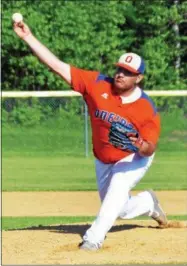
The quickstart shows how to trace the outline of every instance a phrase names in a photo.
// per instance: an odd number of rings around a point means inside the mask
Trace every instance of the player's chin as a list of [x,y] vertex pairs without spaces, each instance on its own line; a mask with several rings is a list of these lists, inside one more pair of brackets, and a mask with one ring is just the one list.
[[129,89],[129,87],[124,84],[124,83],[116,81],[114,81],[114,89],[115,93],[118,93],[119,94]]

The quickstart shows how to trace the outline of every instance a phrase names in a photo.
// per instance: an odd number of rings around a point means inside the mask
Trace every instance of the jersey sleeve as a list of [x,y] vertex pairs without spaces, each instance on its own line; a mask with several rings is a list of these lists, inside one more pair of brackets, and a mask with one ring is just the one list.
[[160,115],[157,113],[156,113],[153,118],[146,122],[140,129],[140,134],[142,138],[146,141],[151,142],[156,145],[158,141],[160,134],[161,127],[160,124]]
[[95,71],[90,71],[77,68],[73,66],[71,66],[71,85],[73,90],[82,94],[83,96],[91,90],[91,86],[94,81],[96,81],[99,74],[99,72]]

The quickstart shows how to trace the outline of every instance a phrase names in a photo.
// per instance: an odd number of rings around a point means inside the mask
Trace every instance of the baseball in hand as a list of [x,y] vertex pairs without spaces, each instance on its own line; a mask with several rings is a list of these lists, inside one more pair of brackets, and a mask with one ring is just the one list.
[[16,23],[19,23],[23,21],[23,17],[22,14],[18,13],[14,13],[12,16],[12,20]]

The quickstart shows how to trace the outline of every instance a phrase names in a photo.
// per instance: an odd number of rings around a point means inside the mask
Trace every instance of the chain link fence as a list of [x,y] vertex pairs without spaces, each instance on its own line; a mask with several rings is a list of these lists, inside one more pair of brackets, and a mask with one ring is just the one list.
[[46,98],[3,98],[2,103],[2,129],[3,153],[8,153],[12,152],[21,155],[26,154],[30,155],[43,153],[48,154],[57,154],[78,156],[76,155],[85,156],[91,155],[91,138],[90,125],[87,108],[86,104],[81,97],[70,97],[72,98],[64,97],[48,97]]
[[[42,154],[53,156],[57,155],[66,156],[88,156],[92,154],[91,135],[90,121],[87,107],[82,97],[53,97],[7,98],[2,98],[2,151],[5,156],[15,155],[22,156],[26,155],[35,156]],[[169,99],[166,97],[152,97],[158,108],[161,113],[162,123],[162,131],[159,146],[159,150],[182,150],[187,148],[187,103],[186,105],[187,97],[173,97]]]

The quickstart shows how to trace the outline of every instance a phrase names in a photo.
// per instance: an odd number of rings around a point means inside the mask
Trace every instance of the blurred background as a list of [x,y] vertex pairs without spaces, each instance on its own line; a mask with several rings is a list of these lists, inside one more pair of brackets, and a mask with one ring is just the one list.
[[[146,65],[145,79],[142,85],[145,90],[187,90],[187,1],[177,0],[143,1],[139,0],[117,1],[104,0],[88,1],[51,0],[45,1],[39,0],[2,1],[2,91],[44,91],[71,90],[64,81],[53,73],[36,58],[24,42],[17,37],[12,28],[12,13],[20,12],[36,37],[63,61],[81,68],[92,70],[97,70],[104,74],[113,75],[115,70],[114,64],[123,52],[136,52],[145,59]],[[24,158],[35,158],[32,171],[39,159],[43,158],[40,164],[40,171],[45,168],[46,157],[70,158],[67,162],[74,164],[77,157],[85,158],[85,106],[81,97],[13,98],[3,98],[1,103],[2,107],[2,149],[4,161],[4,165],[24,165]],[[158,97],[151,97],[161,113],[162,121],[162,131],[158,148],[158,156],[163,156],[162,161],[167,161],[166,171],[170,166],[169,161],[172,157],[174,162],[186,162],[187,136],[187,97]],[[9,176],[13,189],[18,189],[19,185],[15,181],[15,168],[9,168],[4,167],[4,177]],[[92,156],[90,126],[88,121],[88,145],[87,156]],[[178,165],[174,164],[171,173],[178,177]],[[183,181],[186,180],[187,171],[183,163]],[[7,180],[3,185],[5,190],[10,188]],[[79,176],[83,175],[84,168],[83,166]],[[33,184],[33,189],[37,189],[38,184]],[[95,182],[89,188],[95,188]]]

